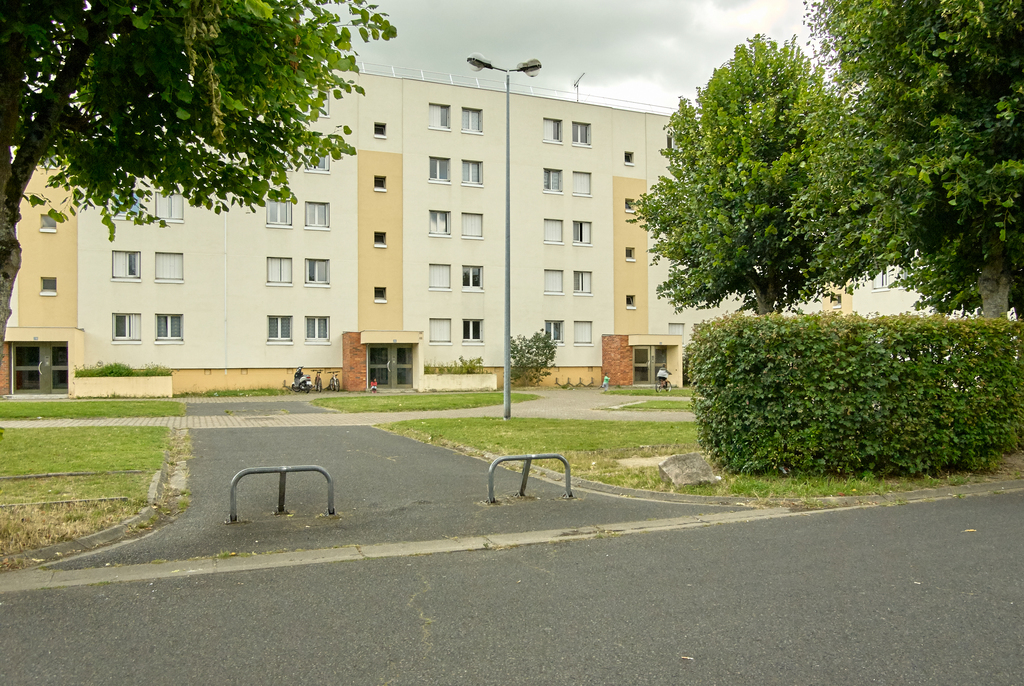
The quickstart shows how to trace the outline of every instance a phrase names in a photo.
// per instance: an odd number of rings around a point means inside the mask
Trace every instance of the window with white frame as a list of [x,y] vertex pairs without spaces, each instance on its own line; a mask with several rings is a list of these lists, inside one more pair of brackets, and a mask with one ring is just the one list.
[[667,135],[666,148],[670,150],[674,149],[675,145],[674,144],[674,140],[671,135]]
[[386,176],[374,176],[374,190],[380,192],[386,192],[387,188]]
[[429,321],[429,342],[432,344],[451,344],[451,319],[431,318]]
[[329,172],[330,166],[330,155],[325,155],[310,161],[310,163],[306,165],[306,171],[317,172]]
[[449,264],[429,264],[429,290],[451,290],[451,283],[450,274],[451,268]]
[[462,236],[465,238],[483,238],[483,215],[476,213],[462,213]]
[[292,285],[292,259],[285,257],[267,257],[267,285]]
[[305,319],[306,328],[305,339],[308,342],[325,342],[329,341],[329,317],[319,317],[307,316]]
[[572,122],[572,126],[573,144],[578,145],[583,145],[587,146],[591,145],[591,125],[587,123]]
[[559,345],[565,344],[564,343],[563,321],[549,320],[545,322],[545,333],[554,341]]
[[374,302],[379,304],[383,304],[387,303],[387,291],[386,287],[374,287]]
[[305,283],[308,285],[329,285],[330,281],[329,276],[329,260],[323,259],[305,259],[306,271],[306,276]]
[[429,104],[429,128],[435,129],[450,130],[450,106],[437,104]]
[[437,211],[431,210],[429,213],[429,234],[439,236],[449,236],[451,232],[450,223],[450,212],[444,211]]
[[184,202],[182,194],[174,193],[169,196],[165,196],[160,194],[155,194],[155,200],[156,216],[161,219],[169,221],[183,221],[183,214]]
[[136,281],[141,279],[141,252],[117,251],[112,251],[112,277],[116,279],[131,280]]
[[474,109],[462,108],[462,130],[465,132],[478,133],[482,133],[482,111],[478,109]]
[[386,123],[376,122],[374,125],[374,136],[377,138],[387,138],[387,132]]
[[279,202],[270,200],[266,202],[267,214],[267,226],[291,226],[292,221],[291,214],[291,210],[292,206],[290,202]]
[[386,248],[387,246],[386,232],[378,231],[374,233],[374,247],[381,248]]
[[626,309],[636,309],[636,300],[635,295],[626,295]]
[[462,268],[462,282],[463,290],[482,290],[482,276],[483,266],[464,265]]
[[547,294],[563,294],[563,274],[562,270],[544,270],[544,292]]
[[268,316],[268,342],[290,342],[292,339],[292,316]]
[[179,253],[165,253],[157,252],[155,255],[155,280],[158,282],[173,282],[178,283],[183,282],[183,254]]
[[634,156],[633,152],[626,151],[624,154],[624,164],[628,166],[634,166]]
[[896,272],[894,268],[889,268],[874,277],[872,281],[872,286],[873,290],[878,291],[888,290],[892,288],[892,284],[895,278]]
[[562,220],[552,219],[544,219],[544,242],[549,243],[556,243],[560,244],[563,242],[562,237],[563,224]]
[[57,229],[57,221],[52,217],[47,214],[42,214],[40,217],[40,232],[49,233],[56,233]]
[[591,287],[591,277],[592,273],[587,271],[574,271],[573,275],[574,281],[574,294],[581,295],[588,295],[592,294]]
[[543,187],[545,191],[552,192],[562,192],[562,170],[544,169],[543,174]]
[[631,247],[625,247],[625,257],[626,261],[631,262],[636,262],[635,252],[635,248]]
[[321,202],[305,202],[305,210],[306,220],[305,225],[307,229],[313,229],[324,230],[329,229],[330,212],[329,211],[329,203]]
[[450,182],[450,159],[446,158],[441,158],[429,157],[429,180],[437,182]]
[[683,336],[685,331],[685,323],[668,323],[668,331],[669,335],[674,335]]
[[573,221],[573,243],[579,245],[591,245],[591,222],[579,221]]
[[562,120],[549,119],[545,118],[543,121],[544,135],[543,140],[546,142],[562,142]]
[[592,334],[592,321],[574,321],[574,345],[593,345]]
[[113,316],[113,340],[118,341],[141,341],[141,313],[115,313]]
[[579,196],[591,196],[591,174],[586,172],[573,172],[573,194]]
[[635,202],[633,199],[627,198],[624,203],[625,212],[630,213],[635,213]]
[[156,341],[179,341],[183,340],[182,327],[182,315],[178,314],[156,314]]
[[41,286],[40,295],[51,296],[57,296],[57,277],[41,277]]
[[462,181],[464,185],[482,185],[482,162],[476,161],[471,161],[463,160],[462,165]]
[[465,319],[463,322],[463,342],[468,343],[480,343],[483,341],[482,332],[482,320],[477,320]]

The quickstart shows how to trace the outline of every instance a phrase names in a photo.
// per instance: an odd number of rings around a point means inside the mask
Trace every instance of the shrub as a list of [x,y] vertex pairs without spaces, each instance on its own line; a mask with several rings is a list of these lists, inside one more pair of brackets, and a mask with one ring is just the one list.
[[999,320],[951,320],[940,316],[924,317],[908,315],[872,318],[828,315],[755,317],[732,315],[701,326],[690,347],[690,370],[699,398],[694,401],[700,443],[710,457],[733,471],[754,473],[780,469],[812,473],[932,473],[942,470],[979,470],[993,467],[1001,454],[1018,446],[1024,425],[1024,324]]
[[429,362],[424,364],[424,374],[479,374],[484,373],[482,357],[467,359],[460,355],[457,361],[447,363],[439,362]]
[[132,377],[169,376],[173,373],[170,368],[164,366],[152,364],[140,369],[135,369],[128,365],[121,363],[110,363],[103,365],[97,364],[96,366],[79,368],[75,370],[75,376],[80,378],[91,377]]
[[516,336],[510,341],[511,375],[512,382],[521,385],[537,385],[543,377],[551,375],[547,368],[552,366],[556,355],[557,347],[555,341],[542,330],[535,333],[528,339],[523,335]]

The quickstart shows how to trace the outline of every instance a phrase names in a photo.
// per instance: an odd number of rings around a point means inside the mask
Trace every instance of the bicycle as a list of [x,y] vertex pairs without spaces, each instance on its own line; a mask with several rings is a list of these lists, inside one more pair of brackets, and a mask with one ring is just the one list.
[[319,393],[323,391],[321,376],[321,370],[311,370],[316,372],[316,376],[313,385],[313,390]]
[[332,371],[332,377],[329,382],[328,389],[335,392],[340,392],[340,382],[338,378],[338,371]]
[[656,393],[660,391],[664,391],[670,393],[672,388],[672,384],[667,377],[665,378],[659,379],[658,383],[655,385],[655,389]]

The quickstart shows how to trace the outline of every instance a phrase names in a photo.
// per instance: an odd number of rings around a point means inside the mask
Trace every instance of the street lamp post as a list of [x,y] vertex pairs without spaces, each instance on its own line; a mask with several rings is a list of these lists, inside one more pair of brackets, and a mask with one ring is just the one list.
[[477,53],[473,53],[466,59],[474,71],[489,69],[505,72],[506,76],[506,191],[505,224],[505,291],[504,314],[504,383],[503,387],[504,407],[503,418],[507,420],[511,418],[511,310],[510,291],[511,287],[510,264],[510,94],[510,72],[522,72],[533,78],[541,68],[541,64],[536,58],[520,63],[513,69],[504,69],[493,65],[490,60]]

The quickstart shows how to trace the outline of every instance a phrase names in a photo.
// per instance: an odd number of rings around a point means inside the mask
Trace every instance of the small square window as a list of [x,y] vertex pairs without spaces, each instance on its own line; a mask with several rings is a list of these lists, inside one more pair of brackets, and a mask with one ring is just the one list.
[[574,345],[592,345],[592,321],[574,321]]
[[429,128],[445,130],[450,130],[450,107],[447,105],[429,104]]
[[482,162],[476,161],[471,161],[463,160],[462,165],[462,181],[463,185],[482,185]]
[[374,247],[387,248],[386,232],[374,232]]
[[591,245],[591,222],[575,221],[573,223],[573,243],[576,245]]
[[139,280],[141,275],[140,269],[141,253],[137,252],[113,251],[112,256],[113,265],[112,270],[112,275],[113,279]]
[[463,266],[463,271],[462,284],[464,290],[482,290],[482,266]]
[[543,121],[544,128],[543,137],[544,142],[553,142],[562,143],[562,120],[546,119],[546,117]]
[[158,314],[156,317],[156,338],[159,342],[168,340],[175,341],[179,341],[183,339],[182,330],[182,315],[164,315]]
[[374,287],[374,303],[387,303],[386,287]]
[[328,230],[330,225],[330,220],[329,203],[321,202],[305,202],[306,218],[305,226],[307,229]]
[[267,257],[267,285],[291,285],[292,281],[292,262],[291,258],[271,257]]
[[136,313],[132,314],[113,314],[113,340],[118,341],[136,341],[141,340],[141,314]]
[[625,247],[625,257],[626,261],[632,262],[636,262],[635,253],[635,248],[629,247]]
[[634,166],[634,156],[633,152],[628,152],[624,152],[624,164],[630,166]]
[[544,270],[544,293],[549,294],[563,294],[563,274],[562,270]]
[[449,264],[431,264],[428,266],[429,290],[440,290],[451,291],[451,268]]
[[287,202],[267,201],[266,205],[267,213],[267,226],[291,226],[291,203]]
[[306,170],[316,172],[329,172],[330,166],[330,158],[328,154],[315,159],[306,165]]
[[563,326],[564,321],[549,321],[551,320],[545,322],[545,333],[553,340],[560,345],[564,343]]
[[635,213],[635,208],[634,204],[635,200],[627,198],[624,204],[625,212],[630,213]]
[[463,341],[466,342],[478,343],[482,342],[482,320],[463,320]]
[[581,295],[588,295],[592,294],[591,287],[591,279],[592,273],[584,271],[574,271],[574,294]]
[[429,160],[429,180],[439,182],[450,183],[450,159],[444,158],[437,158],[431,157]]
[[308,285],[329,285],[329,260],[319,259],[305,259],[306,269],[306,276],[305,283]]
[[51,233],[56,233],[57,229],[57,221],[52,217],[47,214],[40,215],[40,232]]
[[471,109],[463,108],[462,113],[462,132],[482,133],[482,111],[477,109]]
[[563,224],[562,220],[552,219],[544,219],[544,242],[562,244],[562,230]]
[[430,318],[429,321],[429,342],[433,344],[451,344],[451,319]]
[[291,327],[292,321],[292,316],[268,316],[268,342],[290,342],[292,339]]
[[543,187],[544,191],[553,192],[562,192],[562,170],[544,169],[543,172]]
[[450,212],[444,211],[429,211],[429,234],[437,236],[449,236],[451,232],[450,221]]
[[327,342],[329,339],[329,318],[325,317],[305,317],[306,331],[305,338],[307,342]]
[[155,194],[155,201],[156,217],[169,221],[179,222],[183,221],[183,216],[184,200],[181,194],[174,193],[169,196],[165,196],[160,194]]
[[591,125],[584,123],[572,122],[573,144],[576,145],[591,146]]
[[635,299],[635,295],[626,295],[626,305],[627,309],[636,309]]
[[387,188],[386,183],[386,176],[374,176],[374,190],[379,191],[386,192]]
[[378,138],[387,138],[387,132],[386,123],[376,122],[374,125],[374,136]]
[[671,135],[667,136],[666,148],[670,150],[675,148],[674,147],[674,141]]
[[591,174],[587,172],[573,172],[573,195],[578,196],[591,196]]
[[57,287],[57,281],[56,277],[41,277],[41,295],[56,295]]
[[183,282],[183,253],[163,253],[157,252],[155,255],[155,280],[158,282],[170,282],[179,283]]
[[462,213],[462,236],[465,238],[483,238],[483,215],[475,213]]

